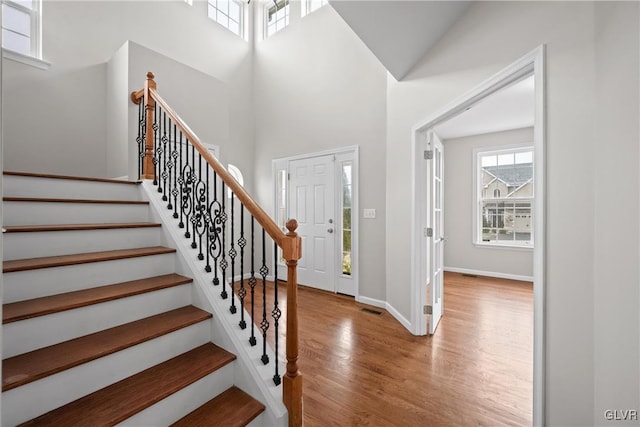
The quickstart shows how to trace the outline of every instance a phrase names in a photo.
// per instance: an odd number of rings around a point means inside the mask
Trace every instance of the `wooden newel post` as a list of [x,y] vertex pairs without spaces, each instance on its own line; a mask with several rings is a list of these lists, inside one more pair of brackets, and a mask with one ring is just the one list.
[[146,120],[145,147],[142,174],[141,179],[155,179],[155,166],[153,162],[154,152],[154,130],[153,130],[155,106],[155,101],[150,94],[150,89],[156,89],[156,83],[154,80],[154,74],[148,71],[144,89],[144,101]]
[[289,422],[289,427],[297,427],[302,426],[303,418],[302,389],[302,376],[298,370],[298,363],[299,352],[297,286],[297,267],[298,261],[301,257],[301,239],[296,232],[298,225],[297,220],[291,219],[286,223],[286,227],[289,231],[283,240],[283,255],[288,266],[287,295],[287,319],[286,354],[287,360],[286,371],[283,381],[283,401],[288,410]]

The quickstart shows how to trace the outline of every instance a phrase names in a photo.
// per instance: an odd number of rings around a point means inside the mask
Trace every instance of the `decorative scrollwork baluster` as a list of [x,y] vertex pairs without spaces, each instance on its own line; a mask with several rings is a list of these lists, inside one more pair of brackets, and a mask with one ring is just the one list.
[[154,122],[152,126],[153,132],[153,143],[154,145],[152,162],[154,166],[154,173],[153,186],[158,185],[158,177],[159,175],[157,170],[158,166],[157,149],[159,144],[157,143],[158,139],[159,121],[159,112],[160,108],[156,103],[154,106]]
[[213,220],[209,207],[211,190],[209,178],[209,166],[206,169],[206,197],[205,220],[205,246],[206,260],[205,271],[208,273],[212,271],[210,260],[210,253],[209,248],[211,235],[210,230]]
[[179,158],[177,131],[176,125],[174,123],[173,128],[173,150],[171,154],[172,159],[173,179],[173,185],[171,193],[171,196],[173,196],[173,203],[169,202],[168,209],[174,209],[173,218],[176,219],[178,218],[177,208],[179,207],[177,202],[180,191],[178,187],[178,171],[179,173],[178,156]]
[[279,337],[278,333],[279,327],[279,320],[282,314],[279,307],[278,296],[278,247],[275,241],[273,249],[274,253],[274,307],[271,313],[274,320],[275,349],[274,353],[275,359],[275,373],[273,377],[273,381],[276,386],[281,384],[281,377],[279,374],[279,361],[278,357],[279,345]]
[[224,181],[220,181],[222,182],[221,193],[222,205],[220,217],[221,217],[221,224],[222,246],[222,257],[220,263],[220,268],[222,272],[222,282],[223,288],[220,296],[224,299],[228,299],[228,295],[226,287],[226,270],[228,266],[228,262],[226,258],[226,242],[225,240],[226,236],[225,229],[227,220],[227,216],[225,202],[225,185]]
[[234,193],[231,193],[231,201],[230,205],[231,217],[231,229],[230,242],[229,257],[231,261],[231,273],[230,288],[231,298],[230,313],[235,314],[237,310],[235,303],[235,289],[234,285],[235,275],[235,260],[237,253],[235,249],[234,242],[235,237],[234,230],[234,220],[235,216],[234,211],[235,206],[234,205],[235,196]]
[[[162,200],[167,202],[166,189],[166,183],[168,175],[167,173],[166,164],[167,160],[166,149],[168,139],[166,134],[167,132],[167,117],[166,112],[163,111],[162,118],[162,135],[160,143],[158,145],[158,154],[159,174],[160,178],[159,183],[158,192],[163,194]],[[163,161],[163,153],[164,155],[164,164]]]
[[255,336],[255,288],[257,281],[255,275],[254,261],[255,253],[254,224],[255,220],[252,214],[251,221],[251,275],[249,281],[251,296],[251,336],[248,342],[253,346],[255,346],[257,342]]
[[244,250],[247,242],[244,236],[244,204],[241,203],[240,210],[240,236],[238,240],[238,245],[240,249],[240,287],[238,291],[238,295],[240,302],[239,304],[241,308],[240,312],[241,318],[239,326],[242,330],[246,329],[246,322],[245,317],[244,302],[246,295],[246,290],[244,282]]
[[213,179],[213,201],[210,202],[208,210],[212,220],[208,231],[209,235],[209,243],[208,250],[214,261],[214,277],[212,281],[214,286],[218,286],[220,282],[218,275],[219,273],[219,264],[222,253],[221,235],[221,214],[222,208],[218,200],[218,181],[217,174],[214,170]]
[[260,326],[262,332],[263,342],[263,352],[261,360],[265,365],[269,363],[269,358],[266,352],[267,346],[267,332],[269,327],[269,323],[267,317],[267,302],[266,298],[267,292],[266,281],[269,270],[266,264],[266,233],[263,227],[262,232],[262,264],[259,271],[262,277],[262,293],[263,301],[262,299],[263,311]]
[[179,141],[179,169],[178,182],[180,190],[179,189],[180,203],[180,213],[179,215],[180,219],[179,224],[179,228],[184,228],[184,213],[182,208],[184,195],[183,194],[185,183],[184,171],[183,164],[183,154],[184,148],[182,131],[181,130]]
[[145,153],[144,146],[144,136],[146,132],[146,122],[144,112],[144,102],[140,101],[138,104],[138,134],[136,140],[138,147],[138,179],[140,179],[142,175],[142,171],[143,161]]
[[[202,156],[198,154],[198,176],[199,178],[195,184],[194,189],[196,199],[195,212],[192,220],[194,235],[194,240],[192,244],[192,248],[200,250],[197,256],[199,260],[204,260],[203,247],[203,238],[207,231],[207,185],[202,179]],[[197,244],[196,241],[196,234],[197,236]]]

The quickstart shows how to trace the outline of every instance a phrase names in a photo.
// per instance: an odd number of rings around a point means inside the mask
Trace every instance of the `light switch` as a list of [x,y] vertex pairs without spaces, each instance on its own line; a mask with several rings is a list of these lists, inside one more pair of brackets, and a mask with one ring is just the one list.
[[363,215],[365,219],[375,219],[376,217],[376,210],[374,209],[364,209]]

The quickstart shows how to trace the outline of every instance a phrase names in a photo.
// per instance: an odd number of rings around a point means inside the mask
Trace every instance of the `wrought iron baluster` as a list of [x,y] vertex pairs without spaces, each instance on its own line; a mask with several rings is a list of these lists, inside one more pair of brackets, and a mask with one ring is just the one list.
[[279,337],[278,333],[279,325],[279,320],[282,314],[278,302],[278,245],[274,240],[274,248],[273,246],[274,254],[274,307],[272,311],[272,316],[274,320],[275,349],[274,353],[275,355],[275,373],[273,377],[273,381],[276,386],[281,383],[281,377],[279,374],[279,365],[278,367],[279,360],[278,356],[279,346]]
[[194,179],[193,162],[189,163],[189,140],[186,139],[185,161],[184,172],[184,184],[182,194],[182,209],[184,213],[184,226],[185,230],[184,237],[188,239],[191,238],[190,226],[194,208]]
[[198,178],[196,175],[196,159],[195,155],[196,151],[194,145],[190,144],[191,146],[191,153],[192,177],[191,181],[192,187],[192,206],[193,210],[191,214],[191,236],[192,240],[191,247],[195,249],[197,247],[196,242],[196,230],[195,230],[197,211],[197,182]]
[[226,270],[228,266],[228,263],[226,259],[226,240],[225,242],[226,234],[225,229],[226,225],[227,217],[225,202],[225,184],[223,180],[221,180],[221,197],[222,201],[221,214],[221,223],[222,245],[222,258],[220,262],[220,267],[222,271],[222,281],[223,289],[220,296],[224,299],[228,298],[228,294],[226,288]]
[[[167,130],[167,115],[165,111],[163,111],[162,118],[162,132],[161,143],[158,148],[159,154],[158,156],[159,160],[160,178],[159,183],[158,192],[163,194],[162,200],[167,202],[166,189],[166,184],[167,176],[166,163],[167,159],[166,152],[167,138],[166,134]],[[164,163],[162,160],[164,153]]]
[[205,243],[206,261],[205,270],[207,273],[211,272],[210,257],[209,244],[210,246],[210,230],[213,220],[209,207],[210,190],[209,173],[209,167],[206,167],[206,197],[205,220]]
[[180,135],[179,142],[180,146],[179,157],[179,170],[178,183],[180,187],[180,193],[179,191],[180,201],[180,213],[179,215],[180,219],[179,224],[179,228],[184,228],[183,211],[182,207],[184,194],[184,186],[185,182],[184,178],[183,159],[183,148],[184,148],[182,131],[180,131]]
[[241,319],[239,323],[239,327],[244,330],[246,327],[244,304],[246,293],[244,282],[244,249],[247,242],[244,236],[244,204],[241,203],[240,210],[240,237],[238,240],[238,245],[240,249],[240,287],[238,293],[240,309]]
[[259,271],[262,277],[262,286],[263,300],[262,298],[263,308],[262,319],[260,326],[263,338],[263,352],[261,360],[265,365],[269,363],[269,358],[266,352],[267,344],[267,332],[269,327],[269,323],[267,319],[267,302],[266,297],[267,293],[266,284],[266,280],[269,270],[266,264],[266,233],[264,227],[262,230],[262,264]]
[[140,179],[142,175],[142,168],[144,156],[144,139],[143,135],[145,135],[146,125],[144,111],[144,103],[142,98],[138,104],[138,134],[136,140],[138,147],[138,179]]
[[234,207],[235,194],[231,191],[231,201],[230,205],[231,215],[231,225],[230,246],[229,255],[231,262],[231,273],[230,288],[231,298],[230,313],[235,314],[237,310],[235,303],[235,294],[234,292],[235,288],[234,284],[235,276],[235,260],[237,253],[234,246],[234,241],[235,237],[234,228],[235,216],[234,211],[235,205]]
[[173,183],[173,187],[171,192],[171,196],[173,196],[173,204],[169,203],[168,209],[173,209],[173,218],[176,219],[178,218],[177,207],[177,200],[179,193],[177,178],[178,172],[178,159],[179,155],[178,148],[177,128],[175,124],[173,126],[173,148],[172,155]]
[[251,221],[251,275],[249,281],[251,296],[251,336],[248,342],[253,346],[255,346],[257,342],[255,336],[255,317],[254,313],[255,307],[255,288],[257,281],[255,277],[254,260],[255,256],[254,251],[255,247],[254,230],[254,224],[255,220],[252,214]]
[[156,102],[154,105],[154,122],[152,128],[154,132],[153,143],[154,145],[153,150],[153,154],[152,162],[154,166],[154,174],[153,185],[158,185],[158,174],[157,172],[158,162],[156,150],[158,145],[157,141],[158,137],[158,128],[159,126],[158,121],[158,117],[160,108]]
[[[165,184],[165,188],[166,192],[163,200],[168,201],[167,205],[167,209],[170,210],[173,208],[172,201],[172,176],[174,165],[173,161],[172,138],[172,124],[171,119],[169,119],[168,126],[168,147],[165,151],[165,165],[167,176],[168,177]],[[175,133],[174,138],[175,140]]]
[[[198,178],[195,186],[197,199],[196,210],[196,214],[194,217],[194,238],[197,233],[197,249],[199,250],[198,257],[199,260],[204,260],[203,247],[203,238],[206,233],[207,235],[207,223],[206,219],[207,215],[207,188],[206,184],[203,180],[202,166],[203,160],[202,156],[198,153]],[[192,247],[196,248],[193,243]]]
[[209,230],[209,245],[208,250],[214,261],[214,277],[212,281],[214,286],[218,286],[220,282],[218,275],[220,273],[218,268],[221,254],[220,234],[221,228],[220,229],[221,219],[221,208],[218,199],[218,181],[217,174],[214,170],[213,177],[213,201],[211,201],[208,208],[212,221]]

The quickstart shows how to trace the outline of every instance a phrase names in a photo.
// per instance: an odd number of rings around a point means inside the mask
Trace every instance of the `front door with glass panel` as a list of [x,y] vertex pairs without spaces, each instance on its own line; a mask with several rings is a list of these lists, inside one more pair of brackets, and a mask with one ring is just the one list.
[[302,239],[302,257],[298,264],[298,280],[300,284],[335,292],[335,248],[336,242],[334,165],[334,155],[330,155],[289,161],[289,198],[290,216],[298,221],[297,233]]

